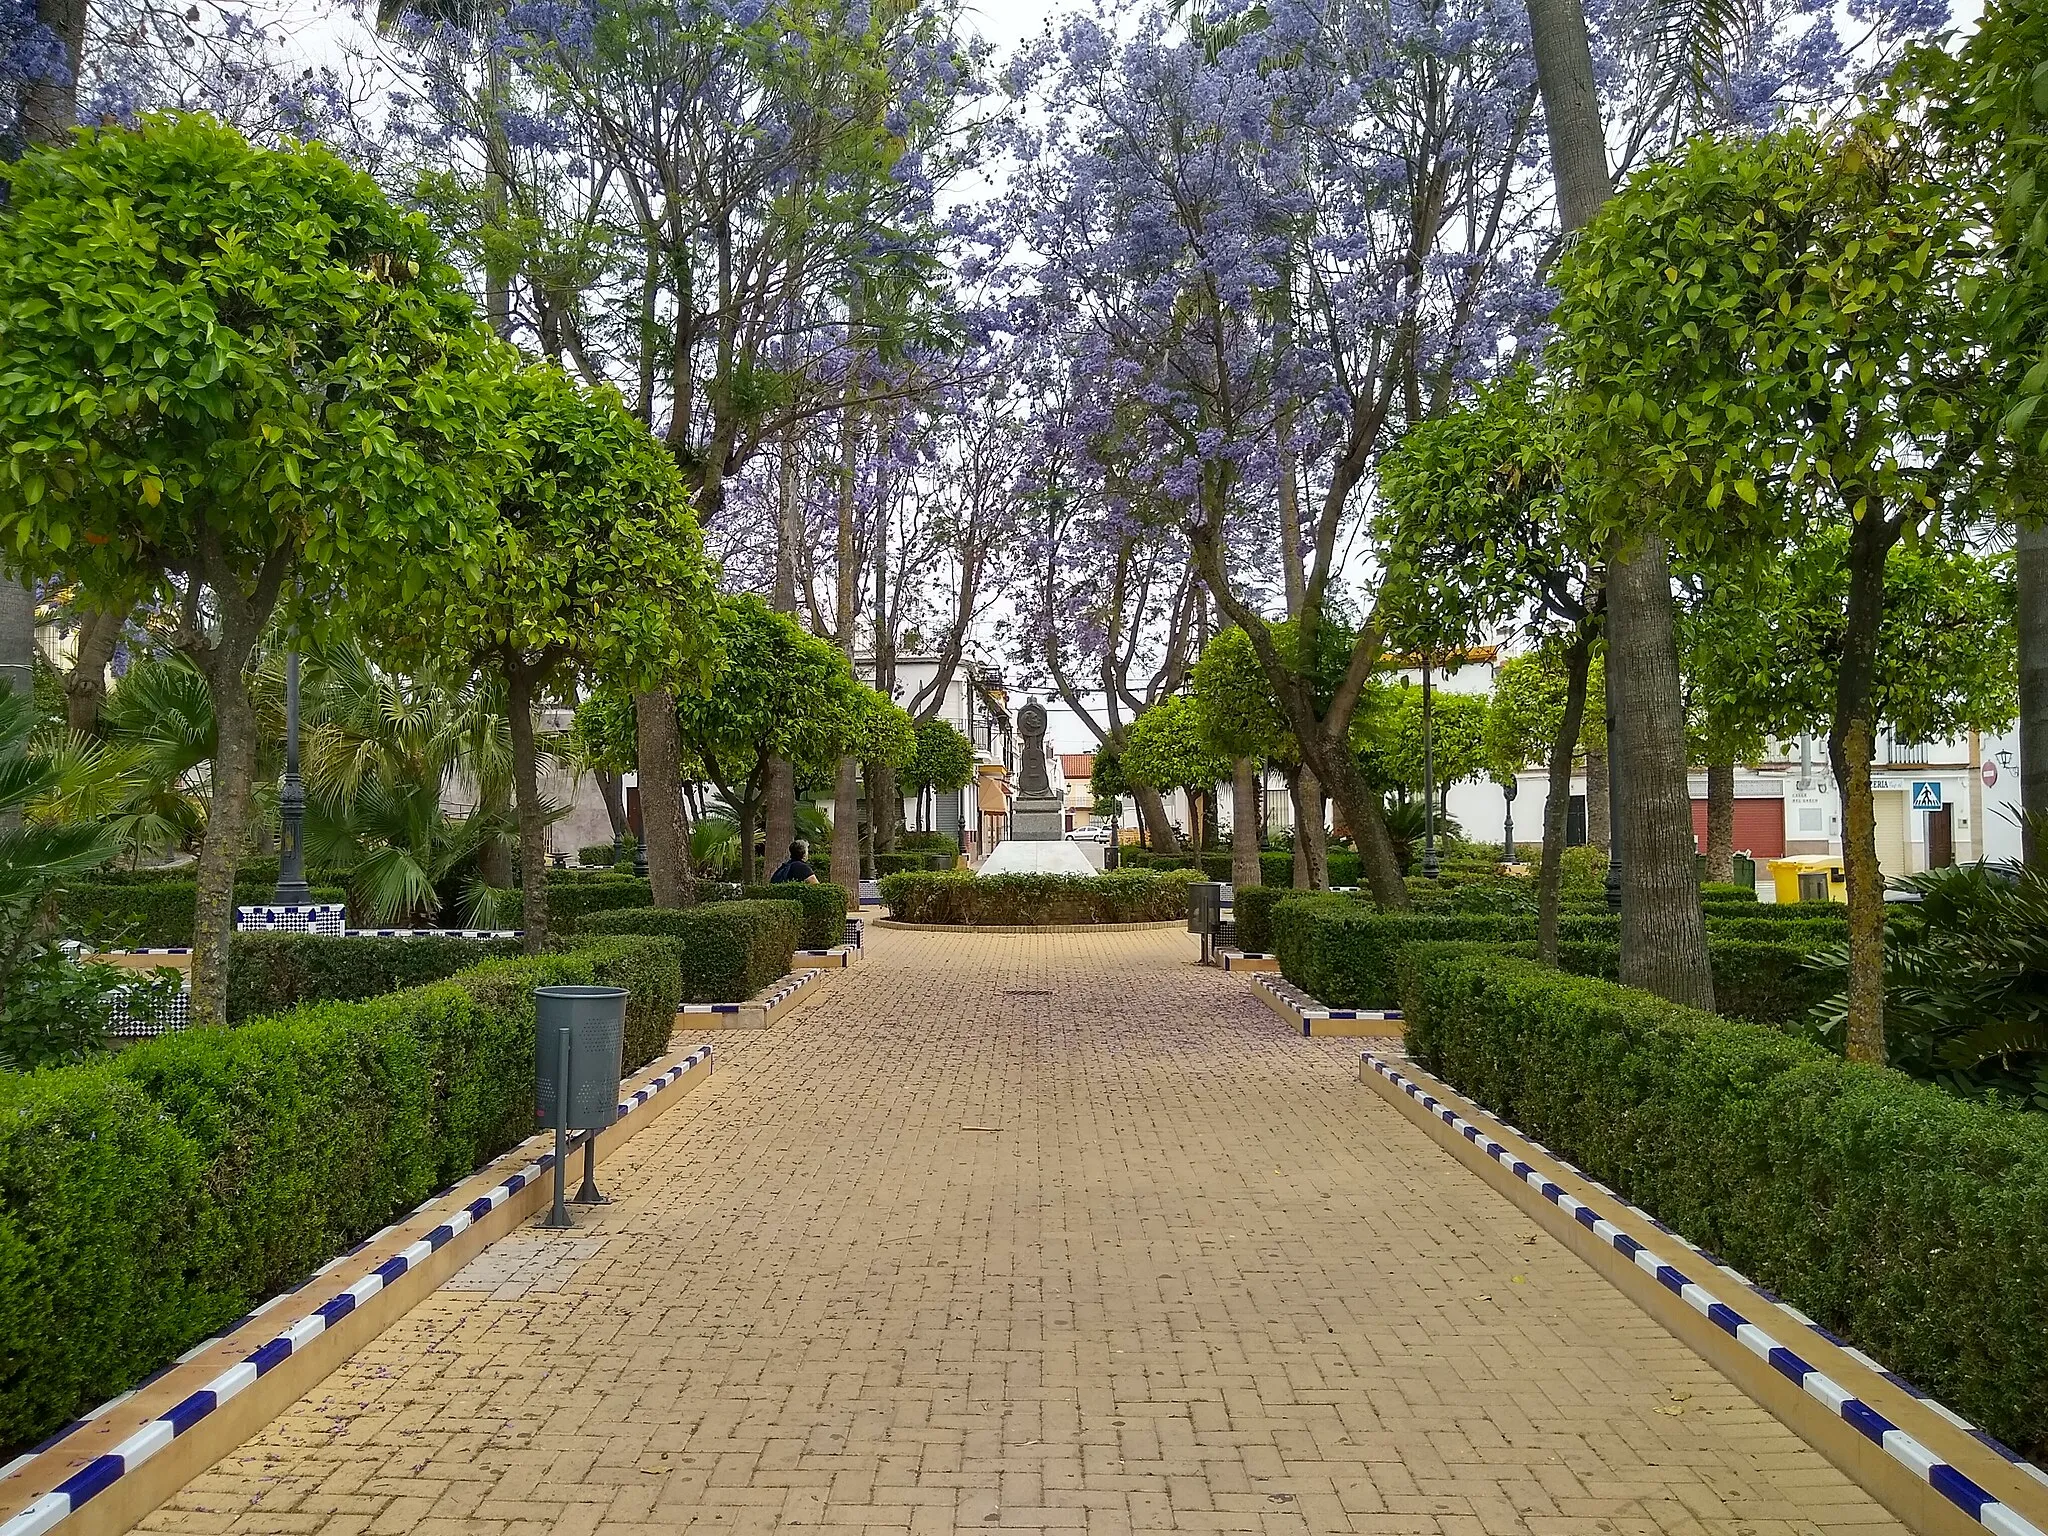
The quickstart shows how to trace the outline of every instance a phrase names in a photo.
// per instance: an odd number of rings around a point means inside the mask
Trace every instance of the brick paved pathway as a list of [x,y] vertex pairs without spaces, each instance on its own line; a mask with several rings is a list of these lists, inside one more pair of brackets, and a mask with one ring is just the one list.
[[1357,1043],[1289,1037],[1238,977],[1200,970],[1183,933],[979,938],[887,931],[801,1015],[766,1033],[719,1035],[719,1073],[607,1166],[616,1203],[566,1237],[526,1230],[506,1240],[145,1524],[155,1531],[604,1536],[812,1529],[931,1532],[962,1530],[1779,1533],[1900,1528],[1844,1478],[1355,1081]]

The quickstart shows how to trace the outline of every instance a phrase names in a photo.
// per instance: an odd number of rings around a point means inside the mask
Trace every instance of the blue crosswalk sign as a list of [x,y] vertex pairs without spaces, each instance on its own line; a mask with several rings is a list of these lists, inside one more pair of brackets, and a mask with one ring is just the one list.
[[1942,808],[1942,787],[1940,781],[1912,781],[1911,790],[1911,803],[1914,810],[1938,810]]

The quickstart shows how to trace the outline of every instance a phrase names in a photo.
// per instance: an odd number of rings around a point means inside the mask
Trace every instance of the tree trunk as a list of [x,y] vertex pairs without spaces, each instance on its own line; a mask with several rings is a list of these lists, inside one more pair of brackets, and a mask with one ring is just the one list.
[[541,953],[548,937],[547,872],[545,821],[540,799],[534,720],[535,675],[532,667],[507,656],[501,665],[506,684],[512,758],[513,789],[516,808],[521,867],[523,946],[527,953]]
[[31,587],[0,573],[0,689],[15,691],[24,698],[32,698],[35,648],[34,598]]
[[[2017,535],[2019,730],[2021,774],[2022,829],[2027,862],[2040,869],[2048,869],[2048,520],[2035,527],[2021,522]],[[2042,835],[2036,836],[2036,821],[2042,825]]]
[[1131,785],[1131,792],[1138,806],[1148,839],[1147,845],[1151,852],[1172,854],[1180,851],[1179,839],[1168,818],[1161,792],[1151,786]]
[[100,715],[106,696],[106,673],[125,626],[126,613],[110,613],[88,609],[80,621],[75,658],[64,680],[66,720],[69,729],[79,734],[97,735]]
[[1583,626],[1563,655],[1567,684],[1564,713],[1549,753],[1547,791],[1538,880],[1538,955],[1547,964],[1556,965],[1558,957],[1562,864],[1572,769],[1583,720],[1592,645],[1591,631]]
[[1584,227],[1612,194],[1612,183],[1606,159],[1606,139],[1591,57],[1590,40],[1581,0],[1528,0],[1532,44],[1563,228],[1568,234]]
[[[479,876],[486,884],[501,890],[510,889],[514,882],[512,849],[517,838],[511,841],[495,833],[478,846],[477,856]],[[479,786],[478,811],[495,822],[502,822],[508,811],[514,809],[508,802],[508,791],[505,785]]]
[[897,788],[895,771],[890,764],[876,762],[865,765],[869,804],[870,842],[874,854],[879,855],[894,852],[897,829],[901,819],[900,793]]
[[1849,947],[1845,1053],[1850,1060],[1882,1065],[1887,1058],[1884,1024],[1884,879],[1878,864],[1871,771],[1875,748],[1875,673],[1883,610],[1885,565],[1897,530],[1873,509],[1854,524],[1849,547],[1849,586],[1829,750],[1841,798],[1843,825],[1843,862],[1848,901]]
[[607,817],[615,844],[622,841],[629,835],[630,825],[625,809],[620,775],[608,769],[598,768],[593,773]]
[[744,797],[735,809],[740,842],[739,881],[743,886],[760,883],[756,864],[755,849],[755,837],[757,802],[753,795]]
[[1734,880],[1733,849],[1735,798],[1734,792],[1735,766],[1731,757],[1724,761],[1710,761],[1707,766],[1707,807],[1706,878],[1713,882],[1730,883]]
[[1327,838],[1323,815],[1324,799],[1319,781],[1312,770],[1303,765],[1290,785],[1295,819],[1296,871],[1297,889],[1319,891],[1328,889]]
[[[1387,825],[1381,793],[1364,778],[1347,746],[1340,749],[1326,746],[1323,767],[1335,770],[1328,786],[1350,829],[1366,884],[1377,903],[1385,910],[1409,910],[1412,905],[1400,867],[1398,851]],[[1320,811],[1315,817],[1317,838],[1323,837]],[[1328,884],[1326,862],[1323,885]]]
[[1262,883],[1260,858],[1259,799],[1257,773],[1250,758],[1240,757],[1233,761],[1233,824],[1231,842],[1233,887],[1257,886]]
[[831,879],[846,889],[849,910],[857,910],[859,902],[860,861],[859,812],[860,789],[858,761],[851,755],[840,758],[836,768],[830,859]]
[[672,697],[663,691],[635,694],[636,744],[642,824],[653,903],[658,907],[685,907],[695,905],[696,895],[688,851],[688,826],[682,803],[680,739]]
[[193,1026],[225,1026],[229,951],[234,919],[234,881],[251,819],[257,751],[256,719],[245,669],[262,625],[245,612],[237,618],[223,614],[221,638],[193,655],[206,681],[216,721],[216,748],[212,766],[207,821],[198,859],[190,999]]
[[62,142],[76,124],[78,67],[81,61],[88,8],[85,0],[40,0],[34,8],[39,21],[53,32],[63,45],[64,67],[55,79],[37,80],[26,85],[21,96],[22,129],[29,144],[53,144]]
[[770,872],[786,858],[795,836],[795,778],[793,766],[786,758],[770,757],[765,761],[763,775],[763,832],[765,873]]
[[1650,534],[1637,554],[1610,567],[1607,588],[1607,685],[1615,728],[1608,750],[1617,754],[1625,799],[1619,836],[1622,864],[1621,980],[1675,1002],[1712,1010],[1713,988],[1700,901],[1690,796],[1683,704],[1674,631],[1674,611],[1663,540]]
[[1610,793],[1607,754],[1605,750],[1588,747],[1585,753],[1586,793],[1585,797],[1587,842],[1604,854],[1611,854]]

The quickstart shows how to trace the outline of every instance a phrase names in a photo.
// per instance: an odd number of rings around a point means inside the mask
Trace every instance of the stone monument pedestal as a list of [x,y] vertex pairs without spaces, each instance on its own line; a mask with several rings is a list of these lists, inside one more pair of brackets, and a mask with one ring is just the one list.
[[1065,833],[1063,799],[1056,795],[1037,796],[1020,794],[1011,803],[1008,835],[1010,839],[1033,842],[1062,841]]

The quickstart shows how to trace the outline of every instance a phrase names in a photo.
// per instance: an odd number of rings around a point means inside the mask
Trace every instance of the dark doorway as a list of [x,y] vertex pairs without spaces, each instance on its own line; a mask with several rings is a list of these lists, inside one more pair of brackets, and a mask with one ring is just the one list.
[[1930,868],[1945,868],[1954,865],[1953,825],[1952,821],[1953,807],[1945,805],[1939,809],[1927,813],[1927,839],[1928,863]]
[[1572,847],[1583,846],[1587,841],[1586,818],[1586,797],[1582,794],[1571,795],[1568,805],[1565,832],[1565,844]]

